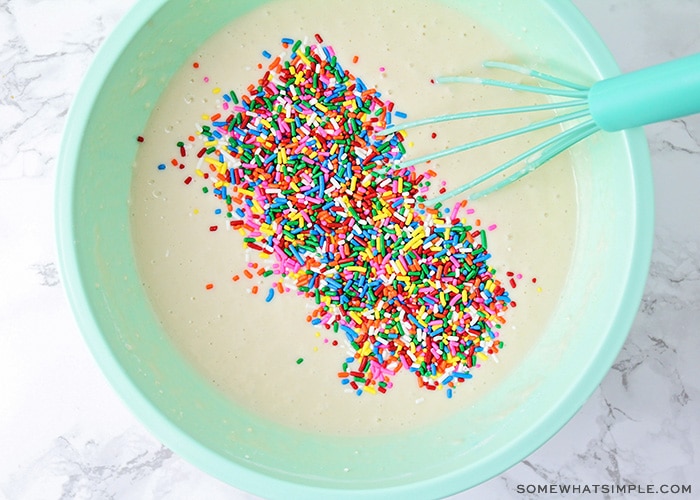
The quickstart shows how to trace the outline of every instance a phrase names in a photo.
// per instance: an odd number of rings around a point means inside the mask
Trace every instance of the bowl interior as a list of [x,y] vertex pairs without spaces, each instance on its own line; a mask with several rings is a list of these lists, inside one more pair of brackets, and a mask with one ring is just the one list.
[[[209,473],[263,496],[294,492],[325,497],[325,488],[385,496],[381,490],[421,492],[437,497],[476,485],[521,460],[555,433],[570,418],[600,382],[625,338],[640,298],[650,251],[651,217],[651,180],[645,141],[641,132],[598,135],[572,150],[575,165],[579,213],[577,242],[571,272],[560,304],[534,352],[478,404],[435,426],[396,435],[354,438],[316,436],[264,422],[213,390],[171,345],[150,307],[137,272],[130,234],[128,201],[136,140],[167,81],[195,49],[218,28],[262,2],[230,2],[226,0],[202,0],[195,9],[189,0],[140,2],[102,48],[71,111],[60,161],[57,197],[58,236],[64,280],[83,333],[105,373],[133,410],[162,441]],[[541,0],[451,1],[452,5],[501,34],[535,68],[584,82],[617,73],[613,59],[579,13],[567,2]],[[408,457],[405,450],[420,450],[420,456]]]

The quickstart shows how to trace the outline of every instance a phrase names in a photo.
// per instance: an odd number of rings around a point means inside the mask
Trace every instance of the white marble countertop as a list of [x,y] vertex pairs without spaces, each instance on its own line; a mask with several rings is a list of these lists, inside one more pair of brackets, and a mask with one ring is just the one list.
[[[57,271],[52,204],[57,154],[66,112],[96,49],[135,0],[0,0],[0,297],[0,500],[69,498],[227,499],[252,497],[206,475],[160,444],[141,426],[112,391],[88,351],[75,325]],[[693,485],[693,494],[673,498],[699,498],[700,457],[694,456],[700,445],[700,226],[700,115],[647,128],[656,185],[656,234],[651,266],[643,301],[625,346],[605,379],[582,409],[556,436],[528,458],[503,474],[454,498],[559,498],[551,494],[520,494],[517,485],[574,484]],[[575,0],[600,33],[625,71],[700,51],[700,2],[696,0]]]

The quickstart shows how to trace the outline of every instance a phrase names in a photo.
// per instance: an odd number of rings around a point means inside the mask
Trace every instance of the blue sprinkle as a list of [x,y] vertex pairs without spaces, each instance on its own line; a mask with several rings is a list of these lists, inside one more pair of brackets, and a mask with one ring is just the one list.
[[274,288],[270,288],[269,290],[266,298],[265,301],[268,302],[272,301],[275,291],[274,293]]
[[[353,342],[358,336],[358,334],[351,328],[345,325],[340,325],[340,327],[346,334],[346,336],[350,342]],[[351,360],[355,358],[350,358]]]
[[294,44],[294,40],[290,38],[286,38],[286,37],[281,39],[281,43],[286,44]]
[[263,49],[262,54],[265,58],[269,59],[271,58],[271,54],[266,50],[264,50]]
[[406,118],[407,116],[407,114],[403,112],[399,111],[394,111],[394,115],[398,118]]
[[161,164],[156,167],[160,170],[164,170],[166,169],[166,165],[165,164]]

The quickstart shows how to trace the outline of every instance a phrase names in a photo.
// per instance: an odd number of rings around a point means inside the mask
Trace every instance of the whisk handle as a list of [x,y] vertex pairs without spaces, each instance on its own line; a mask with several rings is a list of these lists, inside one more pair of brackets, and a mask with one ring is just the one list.
[[608,131],[617,131],[698,113],[700,113],[700,54],[696,54],[626,74],[597,82],[591,87],[588,97],[589,107],[592,118],[601,129]]

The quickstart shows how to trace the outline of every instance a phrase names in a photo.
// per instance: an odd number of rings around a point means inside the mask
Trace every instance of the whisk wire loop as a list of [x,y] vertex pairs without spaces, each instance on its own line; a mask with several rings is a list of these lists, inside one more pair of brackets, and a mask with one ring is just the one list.
[[536,157],[526,164],[526,166],[515,173],[490,187],[470,195],[468,199],[477,199],[505,186],[526,175],[565,150],[598,130],[597,125],[591,120],[587,120],[533,147],[510,160],[453,190],[447,192],[437,197],[426,200],[425,204],[434,205],[441,203],[483,183],[513,166],[531,157],[542,150],[540,156]]
[[588,116],[588,110],[584,109],[531,124],[517,129],[474,141],[458,146],[415,158],[400,162],[400,166],[410,166],[441,158],[450,155],[510,138],[548,127]]
[[528,68],[508,63],[497,61],[485,61],[482,65],[486,68],[502,69],[518,73],[565,87],[578,90],[589,90],[590,87],[561,78],[557,77]]

